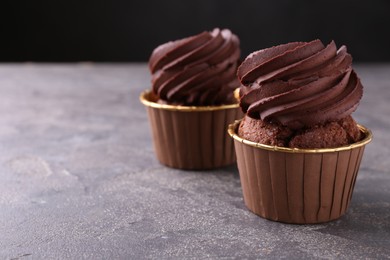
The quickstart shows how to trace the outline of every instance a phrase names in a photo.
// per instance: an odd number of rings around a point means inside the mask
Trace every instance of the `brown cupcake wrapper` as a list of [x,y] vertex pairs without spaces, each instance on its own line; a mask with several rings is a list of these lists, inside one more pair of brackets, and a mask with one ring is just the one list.
[[300,149],[271,146],[252,142],[241,138],[237,134],[238,120],[233,124],[229,125],[229,133],[234,139],[237,161],[245,204],[253,212],[261,217],[275,221],[298,224],[321,223],[337,219],[345,213],[349,205],[365,146],[372,138],[371,132],[360,124],[359,127],[365,138],[361,141],[351,145],[336,148],[316,149]]
[[236,161],[233,142],[226,132],[227,127],[229,123],[243,116],[238,104],[218,106],[203,106],[199,107],[170,105],[157,103],[151,100],[150,91],[145,91],[140,95],[140,100],[147,108],[156,156],[161,163],[172,168],[200,170],[218,168],[232,164]]

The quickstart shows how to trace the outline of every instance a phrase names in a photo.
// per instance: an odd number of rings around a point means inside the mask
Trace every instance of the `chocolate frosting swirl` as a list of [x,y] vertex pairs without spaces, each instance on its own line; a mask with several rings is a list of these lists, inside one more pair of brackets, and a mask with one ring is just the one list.
[[152,74],[152,78],[153,92],[158,96],[160,101],[173,104],[203,106],[204,105],[214,105],[234,103],[233,90],[240,86],[236,73],[240,56],[239,39],[227,29],[221,30],[217,28],[210,32],[203,32],[197,35],[161,45],[154,50],[149,61],[149,67]]
[[254,52],[248,56],[238,69],[237,75],[242,84],[240,91],[240,104],[243,110],[250,117],[279,123],[292,129],[298,129],[341,119],[346,117],[356,110],[363,93],[363,86],[351,66],[352,58],[344,45],[338,51],[333,41],[325,47],[319,39],[309,42],[294,42]]

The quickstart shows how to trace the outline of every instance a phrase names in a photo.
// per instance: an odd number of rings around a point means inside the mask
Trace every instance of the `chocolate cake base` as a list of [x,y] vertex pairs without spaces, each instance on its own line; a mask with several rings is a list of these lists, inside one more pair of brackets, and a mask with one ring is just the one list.
[[238,135],[243,138],[255,142],[270,145],[293,148],[330,148],[342,146],[357,142],[361,139],[361,133],[356,123],[353,118],[349,116],[341,120],[313,126],[313,127],[296,130],[292,130],[280,124],[268,122],[258,119],[254,119],[246,115],[241,122],[238,131]]

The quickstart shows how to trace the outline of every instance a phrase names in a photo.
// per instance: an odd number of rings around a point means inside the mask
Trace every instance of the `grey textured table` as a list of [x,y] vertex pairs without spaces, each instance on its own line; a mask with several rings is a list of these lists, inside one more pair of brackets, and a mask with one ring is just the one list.
[[200,258],[293,258],[297,259],[322,258],[360,259],[367,258],[390,259],[390,119],[390,65],[365,65],[355,66],[365,86],[365,94],[358,111],[354,114],[357,121],[371,128],[374,134],[374,141],[367,146],[349,210],[345,216],[331,223],[316,225],[288,225],[265,220],[249,212],[244,206],[238,173],[235,166],[213,171],[198,172],[169,169],[159,164],[154,157],[145,108],[138,101],[139,92],[149,87],[149,76],[145,64],[72,64],[68,65],[42,64],[0,64],[0,259],[40,259],[85,258],[89,259]]

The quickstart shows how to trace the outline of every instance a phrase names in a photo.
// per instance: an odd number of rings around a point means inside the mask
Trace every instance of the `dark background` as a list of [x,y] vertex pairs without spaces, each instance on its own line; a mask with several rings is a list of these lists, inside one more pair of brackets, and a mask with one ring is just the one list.
[[126,0],[34,1],[23,1],[13,0],[0,8],[0,61],[60,61],[146,61],[154,48],[162,43],[192,35],[216,27],[229,28],[240,37],[243,57],[256,50],[291,41],[308,41],[318,38],[327,43],[334,38],[338,46],[345,44],[356,62],[373,62],[390,61],[389,41],[390,25],[390,0],[366,1],[320,1],[276,0],[270,1],[248,0],[209,0],[189,1],[184,0],[138,1]]

